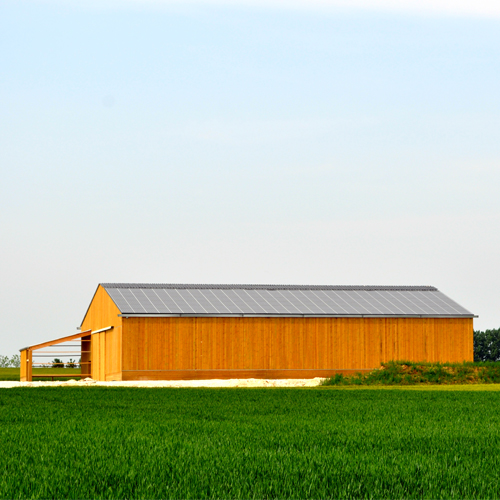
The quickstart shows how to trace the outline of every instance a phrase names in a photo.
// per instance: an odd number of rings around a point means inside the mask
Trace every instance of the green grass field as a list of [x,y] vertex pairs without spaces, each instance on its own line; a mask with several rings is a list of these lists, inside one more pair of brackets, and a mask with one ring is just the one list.
[[365,498],[497,498],[500,493],[500,392],[486,391],[353,390],[345,388],[288,389],[141,389],[83,387],[75,388],[2,389],[0,393],[0,498]]
[[[33,368],[33,374],[54,374],[77,375],[81,373],[79,368],[50,368]],[[20,381],[20,368],[0,368],[0,381]],[[50,379],[36,378],[33,380],[52,380]],[[67,376],[59,379],[62,380],[68,380]],[[57,378],[53,380],[58,380]]]

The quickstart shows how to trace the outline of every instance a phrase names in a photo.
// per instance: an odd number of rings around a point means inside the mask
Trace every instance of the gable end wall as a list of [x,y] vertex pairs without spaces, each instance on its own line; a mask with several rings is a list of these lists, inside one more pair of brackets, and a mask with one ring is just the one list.
[[122,341],[122,318],[119,316],[120,312],[104,288],[100,284],[94,296],[81,326],[82,331],[90,329],[96,331],[113,325],[113,329],[91,335],[91,375],[94,380],[104,381],[109,380],[122,380],[122,355],[121,351]]

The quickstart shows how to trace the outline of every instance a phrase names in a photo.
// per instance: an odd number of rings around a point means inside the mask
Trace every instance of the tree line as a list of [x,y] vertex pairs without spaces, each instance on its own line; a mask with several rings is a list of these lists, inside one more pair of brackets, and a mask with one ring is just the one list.
[[498,329],[494,329],[482,331],[474,331],[474,337],[473,341],[474,351],[474,361],[500,361],[500,328]]
[[[72,359],[67,360],[69,361],[64,361],[56,357],[55,359],[39,367],[65,368],[79,368],[81,359],[77,361]],[[0,355],[0,368],[20,368],[20,355],[16,354],[10,357],[2,355]]]
[[69,361],[64,361],[58,358],[55,358],[51,363],[50,365],[46,365],[55,368],[80,368],[80,363],[81,359],[78,361],[72,360],[74,359],[69,359]]
[[2,355],[0,355],[0,368],[6,368],[10,367],[15,368],[19,368],[20,366],[20,355],[16,354],[12,356],[11,357]]

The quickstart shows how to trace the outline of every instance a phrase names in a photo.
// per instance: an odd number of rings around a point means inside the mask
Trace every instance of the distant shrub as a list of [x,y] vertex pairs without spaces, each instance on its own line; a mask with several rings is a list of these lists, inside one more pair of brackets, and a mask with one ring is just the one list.
[[58,358],[55,358],[52,362],[52,368],[64,368],[64,362]]
[[498,329],[479,331],[474,331],[474,338],[473,342],[474,350],[474,361],[481,361],[485,362],[490,361],[500,361],[500,328]]
[[400,361],[391,361],[386,363],[382,363],[381,368],[365,373],[358,373],[352,376],[345,376],[338,374],[324,381],[323,385],[407,385],[430,384],[449,384],[500,383],[500,363],[490,362],[440,363]]
[[76,361],[72,359],[70,359],[66,364],[66,368],[76,368]]

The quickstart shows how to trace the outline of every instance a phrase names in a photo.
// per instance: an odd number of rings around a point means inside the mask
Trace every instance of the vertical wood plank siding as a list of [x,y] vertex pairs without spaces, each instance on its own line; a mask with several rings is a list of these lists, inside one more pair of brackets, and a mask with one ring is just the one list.
[[[235,377],[240,373],[245,376],[283,377],[296,376],[325,376],[327,371],[363,370],[377,368],[382,361],[405,360],[440,362],[473,361],[473,327],[471,318],[211,318],[122,318],[122,342],[110,340],[108,345],[99,344],[98,350],[104,348],[107,357],[109,352],[123,346],[123,363],[121,367],[123,379],[180,378]],[[109,362],[114,368],[118,367],[112,355]]]
[[115,327],[110,330],[91,335],[91,375],[94,380],[121,380],[122,364],[122,352],[121,348],[122,326],[122,318],[118,316],[120,312],[103,287],[99,286],[96,292],[82,324],[80,329],[85,330],[90,329],[94,331],[111,326]]
[[20,362],[20,381],[23,382],[33,380],[30,378],[31,358],[31,352],[27,349],[21,351]]

